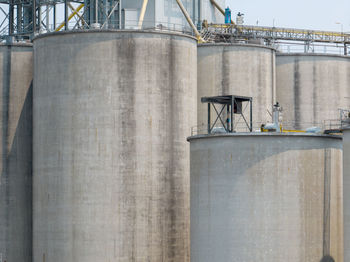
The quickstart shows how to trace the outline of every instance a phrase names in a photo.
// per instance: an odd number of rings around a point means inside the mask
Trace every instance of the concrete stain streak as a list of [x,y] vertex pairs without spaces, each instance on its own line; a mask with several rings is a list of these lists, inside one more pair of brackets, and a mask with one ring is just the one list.
[[330,165],[331,153],[329,149],[325,149],[324,152],[324,197],[323,218],[323,256],[328,255],[330,255],[330,232],[331,234],[330,225],[330,214],[331,194],[331,175],[332,171]]
[[317,80],[318,82],[317,75],[317,67],[316,63],[313,63],[312,70],[312,97],[313,113],[313,124],[316,125],[318,124],[316,123],[315,123],[318,118],[318,112],[317,108],[318,104],[318,96],[317,92],[318,86]]
[[301,96],[300,77],[299,66],[299,62],[298,58],[295,58],[294,65],[294,89],[293,87],[294,93],[294,111],[295,127],[296,129],[300,129],[300,125],[299,121],[301,120],[300,107]]

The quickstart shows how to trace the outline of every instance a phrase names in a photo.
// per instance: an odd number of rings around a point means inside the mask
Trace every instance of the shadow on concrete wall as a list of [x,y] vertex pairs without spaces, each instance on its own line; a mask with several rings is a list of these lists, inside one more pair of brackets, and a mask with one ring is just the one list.
[[321,262],[335,262],[335,261],[331,256],[327,255],[323,257],[320,261]]
[[3,97],[3,109],[2,126],[2,167],[0,189],[0,225],[0,249],[3,261],[13,261],[32,262],[32,113],[33,85],[31,83],[26,96],[16,128],[12,144],[10,146],[9,121],[17,122],[17,119],[12,119],[9,115],[9,95]]

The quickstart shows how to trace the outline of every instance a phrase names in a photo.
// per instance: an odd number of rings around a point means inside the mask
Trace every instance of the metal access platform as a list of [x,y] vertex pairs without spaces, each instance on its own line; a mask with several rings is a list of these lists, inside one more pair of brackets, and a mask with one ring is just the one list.
[[262,40],[266,45],[270,45],[276,41],[296,41],[303,42],[307,48],[313,43],[334,44],[340,45],[344,50],[344,54],[347,55],[350,44],[350,34],[342,32],[338,32],[290,28],[256,26],[247,25],[225,24],[207,24],[201,31],[203,41],[210,42],[226,42],[228,43],[238,41],[255,41],[258,39]]
[[[202,103],[208,103],[208,124],[207,128],[208,134],[213,133],[214,128],[217,128],[216,124],[220,120],[221,127],[228,133],[235,132],[236,120],[235,115],[240,115],[244,121],[251,133],[253,131],[252,108],[252,102],[254,98],[250,97],[231,95],[227,95],[223,96],[203,97],[201,99]],[[211,108],[213,108],[216,114],[215,120],[212,124],[211,119]],[[249,108],[249,112],[245,112],[247,108]],[[249,114],[249,120],[247,115],[247,114]],[[221,106],[221,109],[217,108]]]
[[348,109],[339,109],[340,116],[338,119],[326,120],[325,120],[323,124],[324,128],[324,133],[327,134],[339,134],[343,132],[341,131],[345,128],[350,126],[350,110]]

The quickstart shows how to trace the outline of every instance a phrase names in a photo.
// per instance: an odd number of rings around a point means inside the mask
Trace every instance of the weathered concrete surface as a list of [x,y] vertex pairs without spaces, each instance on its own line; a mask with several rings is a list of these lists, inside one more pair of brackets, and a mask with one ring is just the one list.
[[32,262],[32,87],[33,49],[31,45],[19,45],[1,45],[0,48],[0,85],[1,89],[0,98],[0,128],[1,132],[0,139],[1,143],[0,182],[0,260],[10,262],[15,261]]
[[203,44],[198,46],[198,126],[203,128],[207,123],[207,105],[200,102],[201,97],[207,96],[228,95],[234,95],[249,96],[253,97],[253,121],[256,127],[263,122],[271,122],[271,118],[267,110],[272,111],[275,77],[275,50],[263,46],[253,45],[231,44]]
[[287,128],[302,129],[315,125],[322,126],[325,120],[335,119],[339,119],[339,108],[347,109],[350,108],[350,58],[342,56],[310,54],[278,54],[276,58],[277,82],[277,100],[283,108],[283,119]]
[[344,217],[344,261],[350,261],[350,129],[344,129],[343,132],[343,187]]
[[33,142],[33,165],[34,185],[33,189],[34,221],[34,261],[68,262],[125,261],[189,261],[189,146],[185,139],[190,133],[190,127],[196,124],[196,90],[197,70],[196,41],[192,38],[180,35],[145,32],[111,32],[52,34],[34,40],[35,64],[33,121],[34,125]]
[[342,230],[342,194],[341,190],[342,180],[342,149],[341,138],[312,135],[235,134],[197,138],[190,138],[191,162],[191,262],[216,262],[237,261],[245,262],[258,261],[265,262],[296,261],[305,262],[312,261],[319,262],[325,255],[330,255],[337,261],[343,261]]

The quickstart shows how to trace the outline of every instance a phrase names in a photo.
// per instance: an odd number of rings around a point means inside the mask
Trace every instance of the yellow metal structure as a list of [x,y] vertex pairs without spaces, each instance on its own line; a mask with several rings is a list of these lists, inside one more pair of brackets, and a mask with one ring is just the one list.
[[76,10],[69,2],[68,4],[69,8],[74,12],[76,12],[76,14],[83,23],[87,26],[89,26],[85,20],[84,20],[83,16],[78,13],[80,11],[76,11]]
[[140,14],[140,16],[138,24],[138,28],[141,29],[142,29],[143,22],[144,20],[144,16],[147,8],[148,0],[144,0],[143,3]]
[[[306,131],[304,130],[291,130],[283,129],[283,127],[284,126],[280,125],[279,132],[286,133],[306,133]],[[264,128],[264,126],[261,126],[260,131],[263,132],[276,132],[274,131],[269,131],[269,130]]]
[[283,133],[291,133],[289,132],[298,133],[306,133],[306,131],[304,130],[282,130]]
[[[69,15],[68,20],[69,21],[76,15],[80,16],[79,15],[78,13],[84,6],[84,4],[80,4],[77,8],[78,9],[76,9]],[[54,30],[57,32],[61,30],[65,25],[65,22],[63,22]]]
[[182,3],[181,0],[176,0],[177,3],[182,12],[186,19],[189,24],[194,32],[197,39],[199,43],[205,42],[202,38],[200,33],[198,31],[196,27],[192,21],[190,17]]

